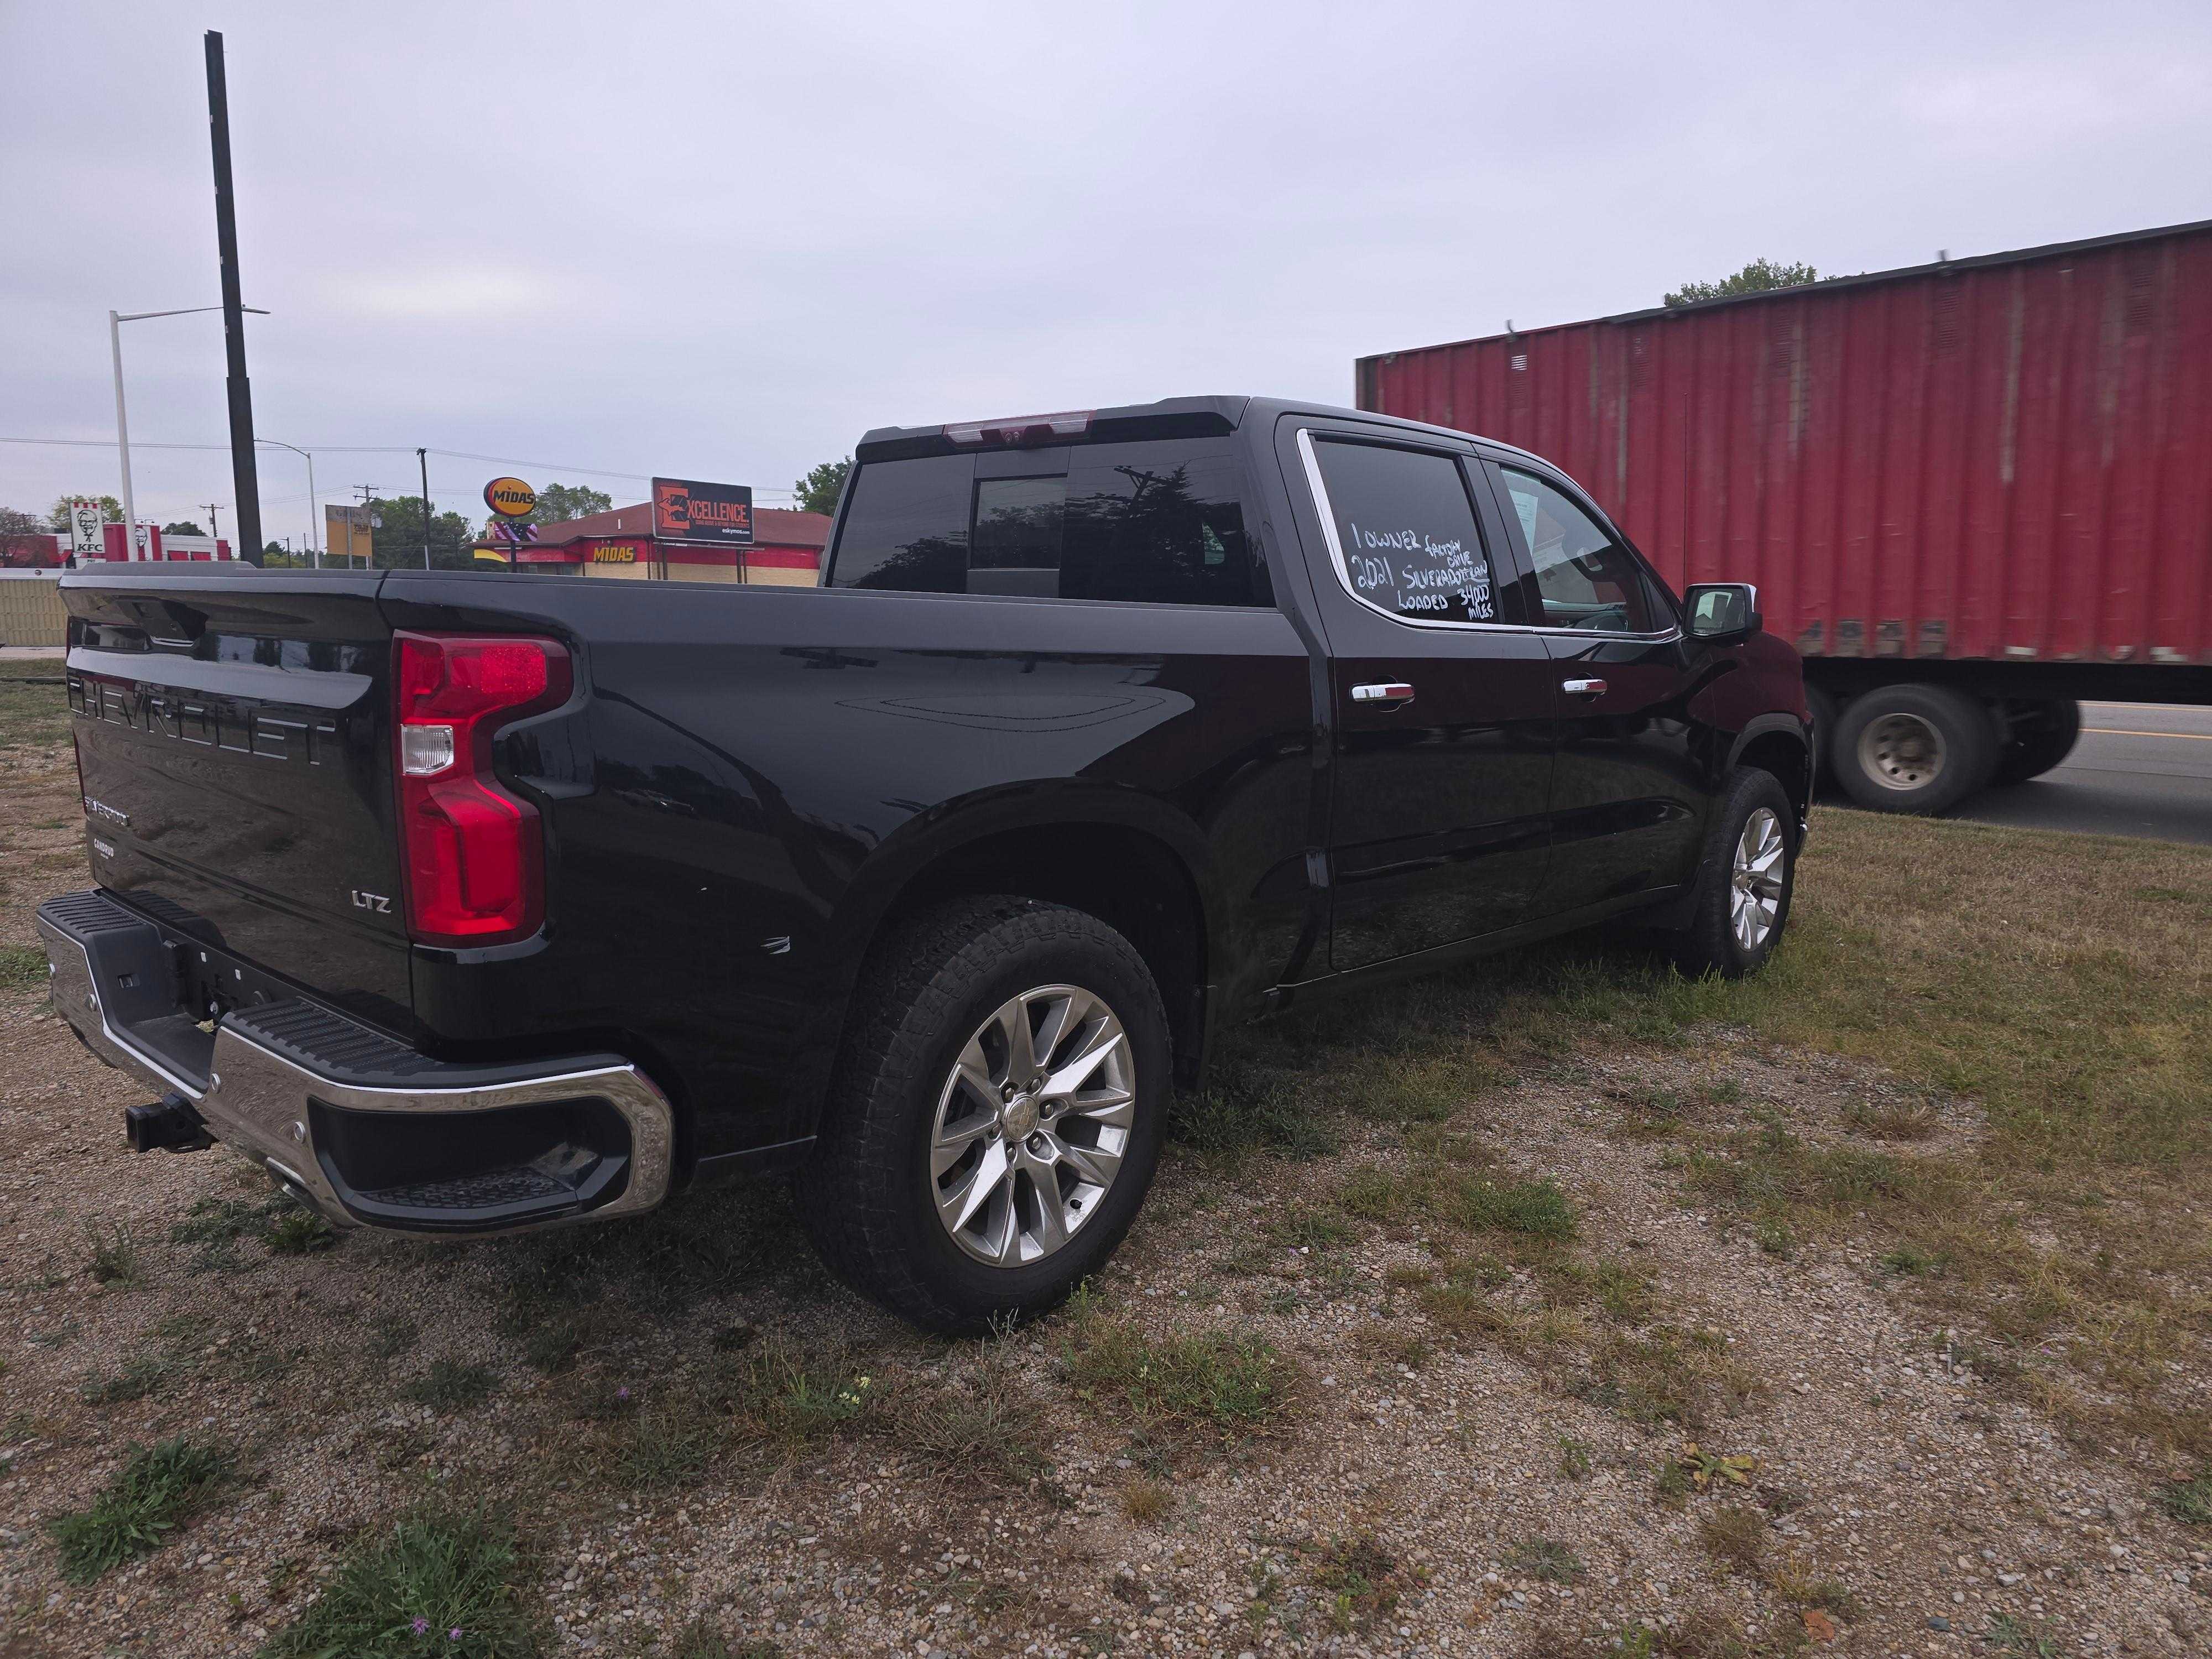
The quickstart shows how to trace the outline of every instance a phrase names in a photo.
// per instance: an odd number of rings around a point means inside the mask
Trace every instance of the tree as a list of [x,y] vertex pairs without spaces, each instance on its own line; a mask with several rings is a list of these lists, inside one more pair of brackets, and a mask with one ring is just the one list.
[[9,507],[0,507],[0,536],[51,533],[49,524],[36,514]]
[[163,536],[176,535],[199,537],[206,534],[195,521],[181,520],[164,525],[161,529]]
[[1808,264],[1779,264],[1761,257],[1745,265],[1741,270],[1716,282],[1691,282],[1663,296],[1663,304],[1669,307],[1680,307],[1704,301],[1727,298],[1812,283],[1819,280],[1819,272]]
[[538,492],[536,503],[526,522],[543,526],[560,523],[612,509],[613,502],[611,495],[586,486],[570,486],[554,482]]
[[295,555],[280,542],[270,540],[265,543],[261,562],[264,568],[283,568],[302,567],[311,564],[311,557],[305,553]]
[[850,455],[839,460],[817,465],[793,484],[799,510],[828,514],[834,513],[853,464]]
[[[383,522],[373,531],[374,565],[378,568],[421,568],[423,562],[422,501],[418,495],[393,498],[372,497],[368,506]],[[434,513],[428,531],[433,568],[467,569],[476,567],[472,549],[476,532],[470,520],[459,512]]]
[[73,499],[93,499],[100,504],[105,522],[121,522],[123,516],[122,504],[113,496],[105,495],[91,497],[77,497],[66,495],[57,498],[51,509],[46,528],[52,532],[67,534],[70,526],[70,504]]

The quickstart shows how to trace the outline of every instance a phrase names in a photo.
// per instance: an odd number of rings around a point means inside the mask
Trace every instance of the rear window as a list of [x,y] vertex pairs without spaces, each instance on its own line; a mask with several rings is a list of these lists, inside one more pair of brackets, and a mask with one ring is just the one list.
[[[1016,594],[1108,601],[1243,605],[1271,605],[1272,590],[1246,535],[1234,446],[1229,441],[1179,440],[1073,447],[1065,449],[876,462],[860,467],[830,568],[834,586],[921,592]],[[1030,476],[988,477],[988,473],[1017,465]]]

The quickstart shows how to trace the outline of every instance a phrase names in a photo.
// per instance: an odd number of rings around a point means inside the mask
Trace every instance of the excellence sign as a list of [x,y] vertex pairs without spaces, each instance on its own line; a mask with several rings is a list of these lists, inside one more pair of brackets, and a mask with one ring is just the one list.
[[750,546],[754,541],[752,493],[750,486],[657,478],[653,480],[653,534],[657,538],[729,546]]

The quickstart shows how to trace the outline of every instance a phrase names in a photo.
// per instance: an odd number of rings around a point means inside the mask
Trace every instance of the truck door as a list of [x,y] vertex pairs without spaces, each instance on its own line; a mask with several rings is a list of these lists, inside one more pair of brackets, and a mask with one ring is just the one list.
[[1688,880],[1702,843],[1710,798],[1691,702],[1699,687],[1673,601],[1616,531],[1563,480],[1516,459],[1490,465],[1516,550],[1532,572],[1528,604],[1540,610],[1544,638],[1559,686],[1559,744],[1551,793],[1552,860],[1535,913],[1554,916]]
[[1528,630],[1505,550],[1502,520],[1470,447],[1351,422],[1291,417],[1278,440],[1294,501],[1311,503],[1312,522],[1300,511],[1315,597],[1328,650],[1333,748],[1328,839],[1332,897],[1330,966],[1338,972],[1453,945],[1512,926],[1528,915],[1545,874],[1556,674],[1541,636]]

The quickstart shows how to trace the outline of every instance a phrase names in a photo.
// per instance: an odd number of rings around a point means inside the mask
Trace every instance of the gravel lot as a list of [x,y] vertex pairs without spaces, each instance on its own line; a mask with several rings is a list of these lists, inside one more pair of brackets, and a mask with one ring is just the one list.
[[[637,1224],[544,1239],[441,1247],[354,1235],[330,1247],[268,1210],[266,1180],[228,1152],[133,1158],[117,1121],[138,1089],[90,1057],[23,983],[0,990],[0,1654],[249,1655],[302,1613],[358,1538],[426,1503],[511,1521],[523,1550],[515,1589],[549,1653],[777,1654],[2121,1654],[2212,1653],[2212,1540],[2156,1501],[2170,1466],[2062,1432],[1982,1332],[1952,1324],[1863,1215],[1785,1238],[1701,1200],[1685,1158],[1758,1132],[1911,1164],[1969,1152],[1985,1129],[1978,1109],[1829,1055],[1783,1048],[1725,1025],[1429,1082],[1431,1110],[1326,1117],[1318,1139],[1241,1158],[1188,1143],[1170,1150],[1152,1206],[1084,1306],[987,1345],[923,1340],[824,1279],[772,1188],[716,1189]],[[47,1523],[91,1502],[133,1445],[184,1433],[229,1449],[234,1472],[158,1550],[87,1585],[64,1579]],[[84,884],[65,749],[17,747],[0,769],[5,858],[0,944],[27,944],[38,897]],[[1152,1353],[1215,1333],[1265,1370],[1264,1404],[1250,1412],[1165,1406],[1098,1359],[1111,1339]],[[1403,1200],[1443,1168],[1479,1171],[1481,1190],[1564,1194],[1571,1239]]]

